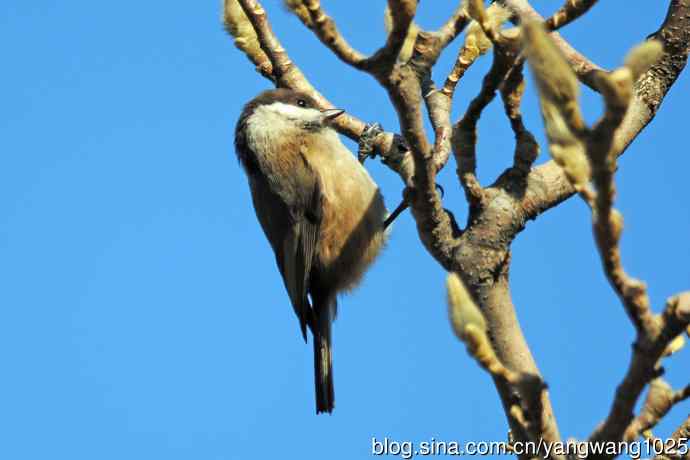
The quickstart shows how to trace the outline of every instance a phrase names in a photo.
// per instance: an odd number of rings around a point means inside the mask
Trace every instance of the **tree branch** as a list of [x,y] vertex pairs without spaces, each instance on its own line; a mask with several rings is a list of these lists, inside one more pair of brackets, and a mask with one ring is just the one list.
[[624,435],[624,441],[629,442],[635,441],[642,433],[655,427],[670,411],[674,406],[680,402],[690,398],[690,385],[680,390],[674,391],[667,382],[661,378],[657,378],[651,382],[648,394],[640,414],[633,420],[627,428]]
[[[447,292],[450,322],[456,335],[466,346],[468,352],[484,370],[490,374],[499,388],[512,395],[503,402],[512,427],[518,433],[519,439],[532,441],[537,445],[542,440],[558,441],[558,433],[551,432],[553,425],[550,420],[544,420],[544,404],[548,405],[548,397],[545,384],[538,374],[516,372],[507,367],[497,355],[488,335],[489,331],[485,318],[457,274],[451,273],[447,279]],[[560,458],[553,454],[551,458]]]
[[[482,206],[485,197],[484,192],[476,176],[476,148],[477,136],[476,127],[482,112],[494,98],[499,87],[516,61],[519,51],[515,35],[508,36],[501,33],[498,29],[503,21],[508,19],[503,10],[495,5],[485,11],[482,3],[477,1],[469,4],[474,5],[470,10],[479,29],[470,27],[463,52],[467,47],[471,57],[476,53],[471,46],[474,45],[481,55],[481,49],[487,50],[492,43],[494,47],[494,60],[491,68],[484,78],[480,93],[471,102],[464,116],[453,128],[453,149],[457,165],[457,172],[459,180],[465,192],[467,200],[471,206],[477,207]],[[454,89],[453,81],[448,78],[447,83],[451,83],[449,90]],[[457,62],[462,65],[465,61],[461,60],[463,51]],[[459,68],[452,71],[452,76]]]
[[[589,440],[593,442],[619,441],[623,440],[627,429],[633,421],[635,404],[647,383],[658,377],[658,362],[671,342],[686,329],[690,321],[690,292],[684,292],[669,299],[662,314],[655,318],[656,326],[651,336],[644,333],[638,334],[638,338],[635,344],[632,358],[629,367],[623,380],[616,390],[613,404],[606,419],[590,436]],[[610,456],[603,455],[592,458],[609,460]]]
[[599,0],[567,0],[561,8],[545,21],[544,25],[547,30],[554,31],[559,29],[572,22],[587,12]]
[[412,24],[416,11],[418,0],[388,0],[388,6],[391,12],[392,22],[392,27],[385,45],[381,48],[368,59],[365,68],[374,75],[386,75],[395,63],[408,35],[408,31]]
[[536,140],[530,131],[525,126],[521,113],[521,104],[525,86],[523,72],[524,59],[519,58],[513,66],[509,73],[504,80],[500,89],[506,115],[509,120],[516,139],[516,145],[513,162],[512,170],[516,171],[521,177],[526,177],[537,158],[539,153],[539,146]]
[[[593,228],[606,275],[620,298],[637,331],[637,340],[629,370],[616,392],[613,405],[607,418],[589,439],[594,443],[622,441],[626,427],[632,422],[635,403],[647,383],[657,376],[657,363],[668,346],[687,326],[690,319],[690,295],[683,294],[670,300],[663,315],[658,317],[652,315],[644,283],[629,277],[621,265],[619,243],[622,228],[622,216],[613,207],[615,192],[613,175],[616,168],[615,133],[623,120],[633,94],[633,82],[658,60],[662,52],[660,44],[654,41],[648,41],[631,52],[626,61],[626,65],[609,74],[600,74],[597,79],[597,85],[606,103],[606,112],[600,121],[591,130],[584,125],[578,106],[578,86],[574,74],[541,24],[527,23],[522,27],[526,54],[536,80],[551,153],[572,185],[592,209]],[[611,458],[609,454],[600,454],[593,458]],[[594,189],[588,184],[593,179]]]
[[[593,79],[595,73],[604,70],[588,59],[576,50],[557,32],[553,32],[551,35],[555,43],[566,58],[580,80],[586,85],[595,90],[596,90]],[[503,4],[512,11],[513,11],[520,22],[544,22],[543,17],[536,12],[526,0],[498,0]]]
[[[682,445],[687,446],[690,439],[690,415],[678,428],[668,439],[675,441],[677,447],[682,447]],[[664,454],[656,456],[654,460],[685,460],[688,458],[687,454],[682,456],[680,455],[670,455],[670,453],[664,453]]]
[[308,12],[308,17],[299,16],[303,21],[306,26],[313,30],[321,42],[334,52],[334,54],[344,62],[356,68],[362,69],[365,56],[351,47],[347,41],[341,35],[333,19],[323,11],[319,0],[303,0],[301,3],[305,6]]
[[[664,50],[661,59],[636,81],[630,106],[619,128],[616,132],[613,147],[615,156],[620,156],[648,124],[652,121],[668,91],[685,67],[690,49],[690,0],[670,0],[667,15],[659,30],[651,36],[662,43]],[[554,207],[574,194],[575,190],[559,166],[552,160],[532,170],[528,178],[528,186],[522,205],[527,219],[534,219],[540,214]],[[523,0],[505,0],[512,4],[524,4]]]
[[434,34],[438,36],[441,43],[441,48],[445,48],[450,43],[461,33],[469,22],[469,18],[465,10],[462,5],[460,5],[442,27],[438,29]]

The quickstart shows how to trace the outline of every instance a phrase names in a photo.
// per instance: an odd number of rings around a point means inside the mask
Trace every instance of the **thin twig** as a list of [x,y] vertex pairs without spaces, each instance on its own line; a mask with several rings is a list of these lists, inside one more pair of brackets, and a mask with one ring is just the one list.
[[668,383],[661,378],[657,378],[651,382],[648,394],[640,414],[632,421],[626,430],[624,436],[624,441],[629,442],[635,441],[642,433],[655,427],[670,411],[675,405],[689,398],[690,398],[690,385],[687,386],[680,390],[673,390]]
[[308,11],[310,18],[310,22],[303,21],[307,26],[313,30],[322,43],[326,45],[338,57],[344,62],[356,68],[362,68],[362,64],[366,58],[363,54],[351,47],[340,33],[333,19],[325,13],[322,8],[319,0],[303,0],[302,2]]
[[445,48],[450,43],[462,32],[468,23],[470,18],[468,16],[464,7],[460,4],[451,16],[434,34],[438,36],[441,43],[441,48]]
[[512,67],[500,88],[502,98],[506,115],[509,120],[516,139],[516,144],[513,162],[513,169],[526,176],[529,172],[539,153],[539,146],[531,132],[526,127],[522,117],[520,108],[525,87],[523,71],[524,59],[518,58],[516,63]]
[[497,44],[494,49],[494,60],[491,68],[484,78],[480,92],[470,103],[465,115],[453,128],[453,148],[458,169],[458,177],[469,202],[476,206],[480,206],[484,195],[483,190],[476,176],[476,149],[477,135],[476,130],[478,121],[484,109],[494,99],[498,89],[517,59],[517,49],[511,45]]
[[[596,90],[596,86],[594,82],[594,75],[599,72],[604,70],[576,50],[556,32],[551,34],[556,45],[560,49],[580,80],[592,89]],[[530,21],[543,22],[545,19],[534,10],[527,0],[500,0],[500,3],[504,5],[514,12],[519,21]]]
[[545,21],[545,28],[548,30],[555,31],[574,21],[586,13],[599,0],[567,0],[561,8]]
[[[677,452],[675,455],[670,452],[666,452],[655,457],[654,460],[687,460],[688,457],[686,448],[690,439],[690,416],[681,423],[681,424],[666,441],[667,445],[673,442]],[[685,451],[684,455],[680,454]]]

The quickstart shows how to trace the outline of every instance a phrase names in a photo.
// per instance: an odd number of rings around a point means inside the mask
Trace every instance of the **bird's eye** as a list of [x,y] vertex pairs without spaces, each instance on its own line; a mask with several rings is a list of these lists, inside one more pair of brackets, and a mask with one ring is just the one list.
[[298,99],[297,101],[297,105],[300,107],[306,107],[307,105],[307,104],[306,100],[302,99]]

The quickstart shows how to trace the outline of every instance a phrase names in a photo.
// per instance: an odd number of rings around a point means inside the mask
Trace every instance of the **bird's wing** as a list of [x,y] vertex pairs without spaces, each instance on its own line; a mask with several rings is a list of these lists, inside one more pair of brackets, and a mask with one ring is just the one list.
[[[278,265],[295,312],[299,319],[302,336],[306,341],[306,327],[311,321],[312,311],[307,295],[309,290],[310,274],[316,260],[323,210],[323,197],[320,178],[302,155],[290,179],[290,184],[267,181],[263,184],[265,194],[264,199],[255,198],[254,202],[257,215],[273,247]],[[283,218],[276,214],[284,214]]]
[[282,255],[282,274],[288,292],[294,308],[300,320],[301,331],[306,341],[306,324],[311,321],[311,311],[309,301],[307,297],[310,281],[309,277],[316,257],[316,250],[318,242],[321,219],[321,208],[320,204],[321,196],[320,187],[317,180],[312,190],[312,195],[309,199],[302,213],[297,216],[294,224],[285,237]]

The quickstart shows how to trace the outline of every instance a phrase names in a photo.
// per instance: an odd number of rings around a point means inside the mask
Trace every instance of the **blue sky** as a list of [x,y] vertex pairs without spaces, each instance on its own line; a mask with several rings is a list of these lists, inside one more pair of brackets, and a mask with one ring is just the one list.
[[[0,75],[0,399],[0,458],[16,460],[166,459],[225,460],[261,458],[337,459],[370,458],[371,437],[421,441],[432,438],[458,441],[505,440],[507,427],[494,388],[450,332],[444,300],[444,272],[421,247],[409,213],[397,220],[388,248],[357,291],[343,299],[334,331],[337,405],[333,416],[314,416],[311,345],[304,344],[268,245],[253,214],[246,180],[233,154],[233,126],[243,103],[269,86],[222,32],[219,2],[111,2],[6,0],[0,14],[3,71]],[[530,223],[514,244],[511,285],[523,329],[550,388],[561,431],[566,436],[585,437],[603,417],[628,361],[633,332],[623,310],[604,279],[592,241],[588,209],[574,198]],[[657,310],[669,295],[690,288],[690,207],[686,180],[690,163],[685,140],[690,92],[687,72],[679,79],[657,117],[620,160],[618,205],[627,220],[621,249],[629,272],[647,281]],[[396,121],[385,94],[372,79],[340,64],[274,0],[265,0],[269,16],[283,43],[313,83],[339,107],[395,130]],[[620,64],[627,50],[659,27],[667,2],[604,2],[563,33],[576,47],[606,68]],[[499,103],[491,105],[480,120],[479,179],[488,184],[511,160],[513,139]],[[382,1],[374,2],[376,14],[366,14],[348,2],[324,1],[349,41],[369,53],[383,43]],[[486,58],[470,70],[458,88],[453,117],[458,118],[477,91],[491,58]],[[375,161],[367,164],[392,209],[402,193],[399,179]],[[448,206],[463,223],[467,211],[451,165],[440,176]],[[425,27],[438,27],[456,2],[424,2],[418,20]],[[678,387],[689,383],[688,349],[667,360],[668,380]],[[545,146],[532,84],[524,105],[527,123]],[[667,436],[689,412],[687,403],[676,408],[655,433]],[[594,120],[602,108],[597,96],[585,91],[582,98],[587,119]],[[444,78],[454,59],[455,43],[439,64],[435,79]],[[543,13],[552,12],[558,2],[542,0],[533,2]]]

